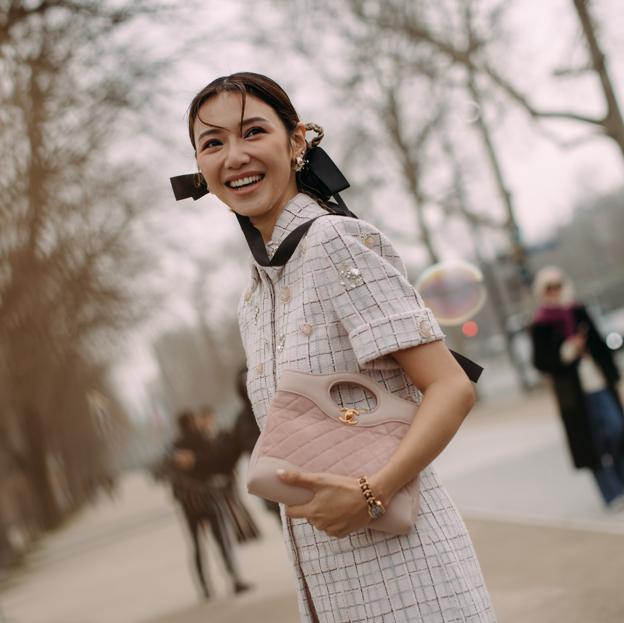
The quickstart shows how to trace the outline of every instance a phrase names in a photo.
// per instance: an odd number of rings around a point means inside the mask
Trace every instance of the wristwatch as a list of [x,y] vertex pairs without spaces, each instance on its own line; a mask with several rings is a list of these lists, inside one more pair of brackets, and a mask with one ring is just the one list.
[[385,514],[386,510],[381,501],[375,497],[367,480],[366,476],[362,476],[358,482],[368,506],[368,513],[372,520],[378,519]]

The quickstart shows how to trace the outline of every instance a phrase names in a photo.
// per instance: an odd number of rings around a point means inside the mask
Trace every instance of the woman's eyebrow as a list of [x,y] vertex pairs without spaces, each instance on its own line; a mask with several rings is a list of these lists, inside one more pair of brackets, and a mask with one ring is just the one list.
[[247,125],[252,123],[263,122],[270,123],[268,122],[270,121],[265,118],[260,116],[256,116],[256,117],[247,118],[242,121],[241,126]]
[[[204,130],[198,135],[197,139],[198,143],[203,137],[211,135],[218,134],[223,131],[229,132],[229,129],[219,126],[213,126]],[[271,122],[267,119],[260,116],[252,117],[243,120],[240,127],[254,123],[260,122],[269,123]],[[210,125],[209,123],[204,125]]]

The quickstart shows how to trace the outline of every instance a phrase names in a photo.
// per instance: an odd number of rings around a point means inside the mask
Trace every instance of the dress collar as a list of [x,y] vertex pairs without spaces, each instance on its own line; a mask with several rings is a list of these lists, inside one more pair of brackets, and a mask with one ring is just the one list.
[[300,225],[318,216],[327,212],[311,197],[303,193],[299,193],[288,201],[279,215],[274,227],[271,240],[265,245],[270,258],[271,257],[287,235]]
[[[316,217],[327,213],[327,210],[320,206],[315,199],[304,193],[299,193],[288,201],[279,215],[274,227],[271,239],[265,246],[269,257],[272,257],[275,252],[289,233],[304,223]],[[270,267],[264,267],[259,264],[252,258],[251,264],[255,269],[261,273],[263,272],[272,277],[276,277],[280,275],[283,270],[284,266]]]

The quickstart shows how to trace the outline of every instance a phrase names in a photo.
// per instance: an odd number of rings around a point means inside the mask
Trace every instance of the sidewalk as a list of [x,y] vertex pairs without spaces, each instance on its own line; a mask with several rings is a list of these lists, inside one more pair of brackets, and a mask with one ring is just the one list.
[[[552,400],[545,392],[478,405],[435,467],[460,508],[474,540],[500,623],[621,623],[624,619],[624,514],[610,515],[603,511],[590,475],[572,470]],[[200,600],[192,582],[185,533],[167,491],[152,484],[140,474],[132,474],[123,482],[121,503],[111,504],[105,501],[76,518],[64,531],[51,535],[29,559],[27,566],[0,595],[0,603],[9,623],[285,623],[298,621],[291,572],[278,524],[253,497],[248,502],[258,516],[265,538],[240,549],[240,561],[246,578],[255,585],[254,590],[235,598],[224,580],[223,567],[213,555],[214,543],[208,543],[208,557],[215,598],[207,602]]]
[[[572,470],[553,401],[546,391],[538,391],[528,396],[487,402],[475,409],[456,438],[436,463],[438,472],[462,511],[475,545],[500,623],[621,623],[624,619],[624,515],[609,515],[603,510],[590,475]],[[225,600],[147,620],[141,623],[203,623],[208,618],[216,623],[297,622],[295,599],[283,584],[271,603],[260,590],[239,600]],[[254,583],[266,581],[269,570],[262,560],[253,560],[244,561]]]
[[499,623],[621,623],[624,619],[624,535],[542,525],[521,524],[502,521],[469,520],[467,521],[492,598]]
[[[624,536],[570,529],[468,519],[468,526],[476,546],[495,607],[499,623],[622,623],[624,612],[624,599],[622,588],[624,549]],[[265,623],[289,623],[298,621],[296,602],[290,585],[273,577],[275,566],[262,557],[257,558],[249,552],[243,552],[243,561],[250,580],[256,584],[258,590],[237,599],[227,597],[177,610],[140,623]],[[266,582],[270,578],[277,583],[267,590]]]

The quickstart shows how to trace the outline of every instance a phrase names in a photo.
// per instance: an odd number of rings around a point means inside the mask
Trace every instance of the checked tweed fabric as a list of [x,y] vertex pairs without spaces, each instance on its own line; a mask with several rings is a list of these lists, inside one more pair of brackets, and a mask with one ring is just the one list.
[[[390,354],[398,350],[443,339],[443,335],[435,319],[405,277],[405,266],[387,238],[370,224],[360,220],[330,215],[316,220],[285,267],[262,267],[252,261],[250,282],[239,303],[239,322],[248,365],[247,388],[258,424],[262,428],[282,369],[292,369],[314,374],[341,372],[363,373],[400,397],[418,402],[422,397]],[[413,530],[401,537],[365,530],[339,540],[314,529],[307,521],[283,518],[284,531],[295,573],[301,621],[312,623],[315,616],[320,623],[494,623],[495,617],[476,556],[464,524],[445,489],[439,483],[431,465],[420,473],[420,511]],[[305,194],[298,194],[287,204],[278,219],[266,251],[273,253],[288,233],[302,223],[326,211]],[[368,411],[374,406],[363,387],[339,386],[331,392],[337,404]]]

